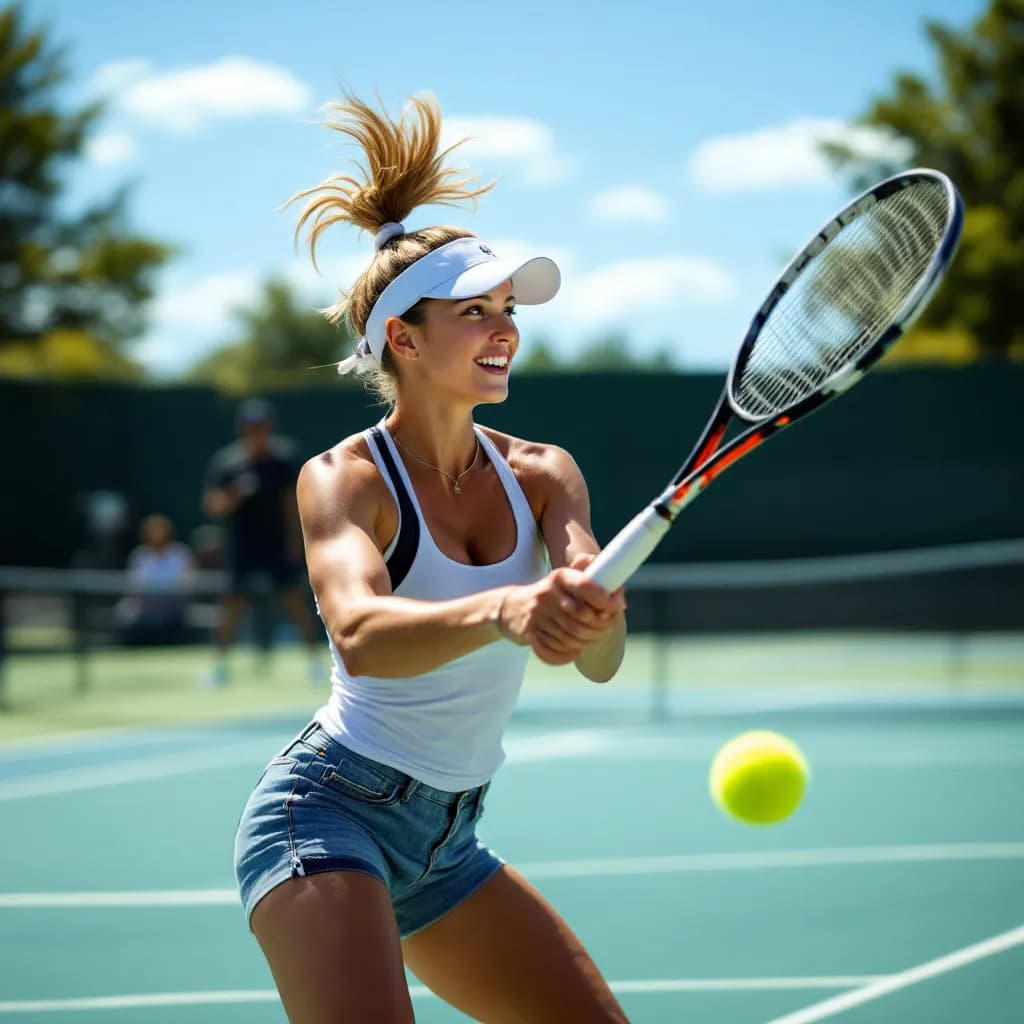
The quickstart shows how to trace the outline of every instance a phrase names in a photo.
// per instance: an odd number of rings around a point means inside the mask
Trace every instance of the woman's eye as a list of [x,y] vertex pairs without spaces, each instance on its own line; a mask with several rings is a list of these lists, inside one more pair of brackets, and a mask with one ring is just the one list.
[[[473,305],[463,310],[461,315],[466,316],[481,316],[486,315],[486,311],[482,305]],[[503,314],[507,316],[515,316],[517,311],[515,307],[509,307],[503,310]]]

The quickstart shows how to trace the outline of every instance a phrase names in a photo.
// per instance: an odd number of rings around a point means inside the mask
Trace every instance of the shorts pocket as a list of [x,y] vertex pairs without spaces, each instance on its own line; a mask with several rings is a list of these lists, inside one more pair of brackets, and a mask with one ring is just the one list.
[[318,779],[321,785],[339,794],[353,798],[363,803],[380,806],[395,803],[401,794],[402,785],[398,780],[388,777],[364,760],[346,755],[335,765],[328,765]]

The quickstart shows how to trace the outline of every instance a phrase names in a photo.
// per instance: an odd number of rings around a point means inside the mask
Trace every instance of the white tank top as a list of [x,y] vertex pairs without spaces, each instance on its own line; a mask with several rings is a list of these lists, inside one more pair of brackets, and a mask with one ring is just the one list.
[[[529,649],[500,639],[419,676],[397,679],[350,675],[328,634],[332,663],[332,690],[328,703],[316,713],[316,720],[341,743],[359,754],[396,768],[429,785],[454,793],[487,783],[504,759],[501,737],[521,688]],[[382,422],[363,435],[399,509],[399,528],[384,554],[396,595],[419,600],[440,601],[512,584],[532,583],[548,570],[546,554],[530,505],[508,464],[483,432],[476,428],[477,438],[503,484],[515,520],[516,540],[513,552],[501,562],[479,566],[456,562],[441,552],[432,538],[410,480],[393,441]]]

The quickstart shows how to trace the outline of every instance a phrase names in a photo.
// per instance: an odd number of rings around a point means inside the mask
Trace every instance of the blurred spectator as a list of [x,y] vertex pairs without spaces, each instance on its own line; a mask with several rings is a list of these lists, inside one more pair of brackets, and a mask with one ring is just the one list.
[[120,492],[108,490],[97,490],[77,495],[76,502],[83,519],[86,538],[86,546],[74,554],[71,565],[76,568],[105,569],[121,569],[132,543],[132,530],[128,499]]
[[235,641],[242,615],[257,597],[276,593],[309,650],[311,678],[318,680],[324,677],[319,648],[319,630],[309,607],[301,534],[295,492],[299,467],[290,442],[274,434],[274,413],[267,401],[251,398],[241,405],[235,422],[239,440],[215,453],[207,471],[203,500],[204,512],[224,522],[226,533],[226,567],[229,578],[228,590],[222,600],[220,620],[216,636],[214,666],[203,682],[208,686],[222,686],[228,679],[227,653]]
[[131,592],[117,604],[116,615],[121,642],[129,646],[178,644],[186,641],[185,616],[194,564],[191,552],[187,546],[176,541],[173,524],[166,516],[156,514],[145,517],[140,526],[141,544],[130,553],[126,568]]

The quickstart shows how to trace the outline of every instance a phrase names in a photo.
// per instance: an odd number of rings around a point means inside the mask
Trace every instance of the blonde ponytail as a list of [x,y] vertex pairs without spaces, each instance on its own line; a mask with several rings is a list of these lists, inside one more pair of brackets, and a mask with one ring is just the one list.
[[[307,198],[295,228],[296,243],[307,226],[307,243],[315,267],[317,246],[327,228],[345,222],[375,235],[386,223],[402,224],[419,205],[454,205],[474,200],[491,189],[494,183],[472,188],[473,177],[443,165],[446,158],[463,140],[441,150],[442,115],[435,98],[428,94],[412,97],[397,121],[383,110],[376,110],[352,94],[328,107],[334,116],[323,124],[353,140],[362,149],[366,164],[357,164],[361,177],[338,174],[313,187],[294,194],[285,205]],[[363,335],[370,312],[387,285],[403,271],[435,248],[472,233],[457,227],[434,227],[394,235],[376,251],[365,271],[336,304],[322,311],[333,324],[346,317],[357,337]],[[386,402],[394,401],[397,376],[389,351],[385,350],[379,371],[367,375],[372,389]],[[412,322],[419,322],[419,310],[415,307],[405,315]]]
[[431,95],[413,96],[397,121],[383,111],[377,111],[355,96],[346,95],[343,101],[335,102],[328,109],[335,115],[324,125],[351,138],[365,153],[365,166],[361,166],[362,179],[338,173],[312,188],[297,193],[288,203],[308,197],[296,227],[296,240],[308,223],[308,244],[315,265],[317,244],[327,228],[344,221],[374,234],[387,222],[403,223],[418,206],[430,204],[451,205],[475,199],[493,186],[469,188],[472,177],[460,177],[462,172],[444,166],[444,160],[455,146],[440,150],[442,116],[436,101]]

